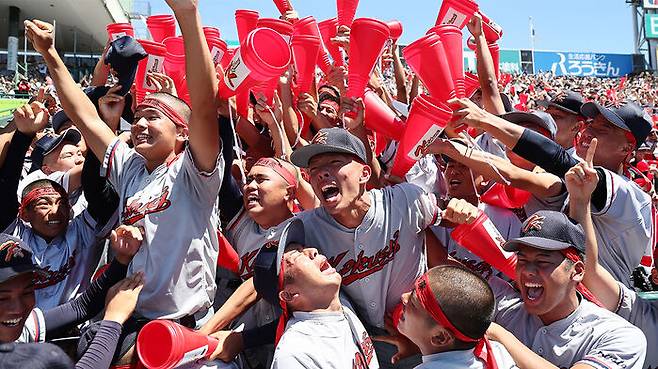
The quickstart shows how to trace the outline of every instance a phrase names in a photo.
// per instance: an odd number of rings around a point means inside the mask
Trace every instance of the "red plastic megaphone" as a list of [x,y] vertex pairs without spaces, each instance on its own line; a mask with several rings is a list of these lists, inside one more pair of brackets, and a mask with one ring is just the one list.
[[337,14],[338,26],[346,26],[351,28],[354,17],[358,6],[359,0],[337,0]]
[[212,36],[217,38],[221,38],[221,33],[219,28],[215,27],[203,27],[203,31],[206,38],[207,37]]
[[227,51],[227,46],[226,42],[221,39],[213,34],[206,35],[206,40],[209,50],[211,56],[215,67],[220,64],[223,58]]
[[485,192],[481,197],[481,201],[482,201],[488,204],[508,209],[515,209],[522,208],[528,201],[531,195],[531,193],[527,191],[498,183],[496,183]]
[[475,92],[479,89],[480,89],[480,83],[477,75],[474,74],[466,71],[465,76],[465,96],[468,98],[472,97]]
[[378,20],[370,18],[360,18],[353,21],[350,33],[350,42],[348,80],[348,85],[347,96],[357,98],[363,96],[368,81],[378,59],[382,52],[386,42],[390,36],[390,32],[387,24]]
[[495,226],[484,212],[480,211],[480,214],[473,224],[462,224],[456,227],[451,233],[451,238],[471,252],[496,269],[503,273],[512,280],[516,279],[515,267],[517,259],[516,254],[503,250],[502,246],[505,242],[505,240]]
[[308,16],[297,21],[293,26],[293,37],[297,35],[306,35],[317,36],[321,43],[319,49],[319,53],[317,61],[317,64],[325,75],[328,74],[331,67],[331,59],[324,45],[319,29],[318,25],[314,17]]
[[204,335],[190,329],[168,320],[155,320],[148,323],[142,328],[137,337],[137,352],[141,362],[148,368],[153,369],[170,369],[205,358],[208,359],[217,347],[219,342],[216,338]]
[[281,15],[285,15],[286,12],[294,10],[289,0],[274,0],[275,5],[279,11]]
[[436,33],[440,38],[443,45],[450,69],[454,85],[456,95],[459,99],[465,97],[464,72],[463,47],[462,34],[461,30],[457,27],[453,25],[442,25],[431,28],[430,32]]
[[503,31],[502,27],[494,22],[488,17],[480,11],[480,14],[482,18],[483,32],[488,43],[494,43],[498,41],[503,35]]
[[176,23],[175,19],[173,15],[153,15],[148,17],[146,21],[147,27],[152,37],[155,42],[161,42],[167,38],[175,36],[176,27]]
[[114,23],[106,26],[107,33],[110,41],[113,41],[121,37],[125,36],[129,36],[134,37],[134,31],[133,27],[131,23]]
[[289,65],[291,57],[290,48],[284,38],[274,30],[267,28],[257,28],[249,34],[242,43],[224,72],[224,78],[220,79],[219,93],[222,98],[228,98],[243,91],[247,91],[261,82],[266,82],[281,75]]
[[249,91],[243,91],[236,95],[236,111],[239,116],[248,119],[249,117],[250,98]]
[[428,90],[431,96],[440,101],[446,101],[456,96],[454,84],[451,71],[446,52],[440,38],[434,33],[431,33],[411,43],[403,49],[403,54],[407,63]]
[[365,125],[368,129],[395,140],[399,140],[404,132],[405,124],[376,93],[369,89],[367,89],[364,94],[365,116]]
[[272,18],[260,18],[257,23],[257,28],[269,28],[274,30],[277,32],[289,43],[291,37],[293,33],[293,28],[292,24],[286,21],[280,19]]
[[239,9],[235,11],[235,18],[239,42],[242,43],[249,33],[256,28],[259,17],[259,12],[252,10]]
[[224,56],[221,61],[222,70],[226,70],[236,51],[238,49],[234,47],[235,48],[228,48],[225,55]]
[[147,92],[156,92],[156,86],[149,83],[146,77],[147,71],[150,72],[162,73],[166,54],[166,47],[161,43],[148,40],[136,40],[141,44],[148,56],[148,57],[139,61],[135,80],[136,97],[137,103],[141,102]]
[[307,92],[311,91],[312,84],[315,78],[315,68],[321,44],[319,36],[305,35],[294,35],[291,41],[293,59],[297,73],[297,85],[298,93]]
[[435,25],[443,25],[447,24],[454,25],[460,29],[463,29],[470,20],[474,14],[479,9],[478,4],[470,0],[443,0]]
[[452,117],[452,112],[450,108],[444,104],[439,102],[430,101],[429,95],[420,95],[414,99],[406,123],[406,127],[395,156],[391,174],[398,177],[403,178],[413,165],[424,156],[424,150],[436,140]]
[[167,75],[172,78],[176,87],[177,91],[182,91],[183,87],[183,79],[186,73],[186,66],[185,53],[184,40],[182,36],[176,36],[174,37],[170,37],[164,40],[163,43],[167,49],[164,62],[164,68]]
[[331,39],[337,36],[337,30],[338,22],[337,18],[331,18],[318,23],[318,27],[321,35],[322,40],[327,51],[332,58],[334,66],[344,66],[343,54],[338,45],[332,42]]
[[393,21],[386,22],[389,27],[391,40],[395,43],[403,33],[403,26],[401,22],[396,20],[393,20]]

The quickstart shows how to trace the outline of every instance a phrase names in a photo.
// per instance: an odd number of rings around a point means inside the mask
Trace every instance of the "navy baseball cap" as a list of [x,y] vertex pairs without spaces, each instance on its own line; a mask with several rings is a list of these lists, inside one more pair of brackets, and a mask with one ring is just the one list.
[[4,233],[0,233],[0,283],[4,282],[21,274],[35,271],[36,267],[32,260],[32,253],[26,245],[20,239]]
[[335,127],[332,128],[323,128],[316,134],[310,144],[300,148],[294,151],[291,156],[292,163],[301,168],[307,168],[311,159],[315,156],[328,153],[337,153],[350,154],[359,158],[362,162],[367,163],[366,149],[362,141],[354,135],[348,132],[345,128]]
[[82,136],[77,129],[69,129],[59,134],[48,134],[39,139],[36,143],[31,156],[32,162],[32,166],[30,172],[41,168],[43,164],[43,159],[60,145],[64,143],[70,143],[76,145],[80,142]]
[[593,102],[585,103],[581,109],[581,114],[586,117],[592,119],[596,117],[600,114],[608,121],[614,125],[632,134],[636,142],[636,149],[644,142],[651,131],[653,126],[653,122],[650,116],[640,106],[633,102],[625,101],[618,104],[612,104],[605,107]]
[[74,368],[74,364],[64,351],[54,344],[48,342],[18,343],[13,342],[0,344],[0,368],[7,369],[67,369]]
[[553,211],[543,210],[537,212],[532,215],[523,223],[520,235],[520,237],[509,240],[503,245],[503,249],[511,252],[518,251],[519,247],[524,245],[539,249],[551,251],[558,251],[573,247],[581,253],[585,254],[585,237],[582,227],[578,225],[564,213]]
[[262,247],[255,259],[253,280],[255,289],[259,295],[263,297],[266,301],[275,306],[279,306],[279,299],[278,295],[280,291],[279,278],[283,256],[286,247],[292,243],[296,243],[301,245],[305,245],[305,234],[303,222],[297,218],[293,218],[285,227],[278,241],[269,242]]
[[53,115],[51,123],[52,125],[53,130],[57,133],[59,132],[61,128],[66,122],[70,121],[70,119],[63,110],[59,110],[58,112]]
[[549,133],[551,139],[554,139],[557,132],[557,126],[551,115],[545,112],[535,110],[527,112],[517,111],[506,113],[500,116],[502,118],[508,121],[516,124],[529,123],[544,129]]
[[109,64],[116,73],[120,84],[122,87],[118,94],[122,96],[126,95],[129,91],[134,81],[139,61],[147,57],[148,55],[143,48],[141,44],[130,36],[123,36],[113,41],[108,49],[105,59],[105,64]]
[[581,109],[584,103],[582,95],[576,92],[569,90],[565,90],[552,95],[551,99],[542,103],[544,105],[548,107],[554,107],[565,112],[576,115],[580,115]]

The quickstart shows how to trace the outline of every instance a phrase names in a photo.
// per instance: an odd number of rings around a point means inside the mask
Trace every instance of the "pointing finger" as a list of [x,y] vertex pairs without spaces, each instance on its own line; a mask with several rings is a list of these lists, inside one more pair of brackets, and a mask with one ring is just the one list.
[[593,167],[593,161],[594,157],[597,147],[598,140],[595,138],[591,140],[586,156],[585,161],[588,167]]

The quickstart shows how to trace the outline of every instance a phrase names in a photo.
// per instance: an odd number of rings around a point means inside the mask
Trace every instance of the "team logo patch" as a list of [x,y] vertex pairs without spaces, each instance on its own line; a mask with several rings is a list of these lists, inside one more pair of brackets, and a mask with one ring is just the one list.
[[525,233],[529,232],[530,230],[541,231],[544,223],[545,217],[540,215],[534,214],[526,220],[526,224],[523,228],[522,232]]
[[164,211],[171,206],[171,202],[169,199],[170,191],[168,186],[165,186],[160,194],[145,202],[140,196],[129,200],[125,206],[122,214],[123,224],[130,225],[134,224],[145,217],[146,215]]
[[234,81],[238,76],[236,72],[242,61],[238,58],[234,58],[236,59],[233,59],[225,72],[225,77],[228,82],[232,88],[235,88]]
[[21,258],[25,257],[24,249],[19,246],[20,245],[14,241],[10,240],[0,245],[0,251],[5,251],[6,253],[5,258],[5,262],[10,262],[14,257]]
[[327,140],[327,136],[326,132],[318,132],[314,137],[311,143],[314,144],[326,144]]

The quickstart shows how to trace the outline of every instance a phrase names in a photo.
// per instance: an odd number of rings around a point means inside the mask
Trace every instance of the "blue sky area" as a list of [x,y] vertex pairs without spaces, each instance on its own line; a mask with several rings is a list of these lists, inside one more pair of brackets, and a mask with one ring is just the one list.
[[[629,53],[633,52],[633,39],[631,10],[624,0],[556,0],[548,1],[526,0],[479,0],[481,10],[504,28],[504,36],[501,42],[502,49],[525,49],[530,48],[528,17],[533,17],[536,35],[535,48],[539,50]],[[357,12],[357,17],[372,17],[384,20],[400,19],[404,26],[404,32],[401,38],[401,43],[408,43],[423,35],[435,22],[441,0],[361,0]],[[237,39],[234,20],[234,11],[239,8],[258,10],[262,16],[273,17],[279,15],[272,1],[266,0],[200,0],[202,17],[205,25],[219,26],[224,39]],[[290,0],[301,16],[312,15],[320,21],[335,16],[336,12],[335,0]],[[151,0],[153,14],[169,13],[169,10],[164,0]]]

